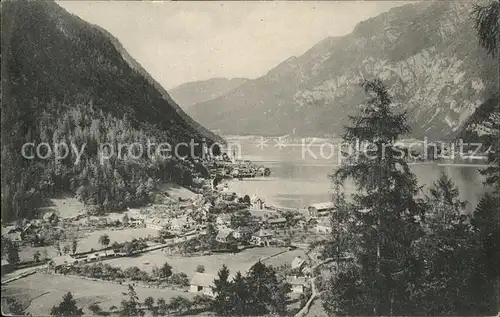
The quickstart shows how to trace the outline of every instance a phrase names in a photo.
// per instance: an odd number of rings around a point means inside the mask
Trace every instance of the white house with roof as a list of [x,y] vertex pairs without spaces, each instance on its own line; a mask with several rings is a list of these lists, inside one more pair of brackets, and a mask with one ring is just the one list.
[[277,218],[269,219],[267,222],[271,228],[282,228],[286,226],[287,222],[287,220],[283,217],[279,217],[281,218]]
[[176,232],[181,232],[185,230],[189,229],[190,225],[187,219],[187,216],[181,216],[183,217],[174,218],[170,220],[170,225],[169,227],[171,231]]
[[52,269],[56,270],[65,266],[70,266],[74,264],[78,263],[78,260],[68,255],[63,255],[65,256],[58,256],[51,259],[49,263],[49,267],[54,268]]
[[263,210],[265,209],[265,205],[264,200],[259,197],[255,195],[253,195],[251,199],[252,209],[257,210]]
[[304,293],[305,290],[307,286],[307,282],[305,278],[303,277],[290,277],[289,275],[286,279],[286,281],[289,285],[290,283],[292,293],[300,294]]
[[306,261],[299,256],[298,256],[296,257],[295,257],[291,264],[291,268],[295,270],[296,269],[300,270],[305,266],[306,262]]
[[250,242],[250,243],[255,245],[264,246],[269,245],[269,243],[272,238],[272,234],[270,231],[261,229],[252,235]]
[[151,219],[147,219],[145,222],[147,228],[149,228],[157,230],[161,230],[166,226],[168,226],[169,222],[169,221],[164,219],[158,218],[153,218]]
[[222,227],[226,227],[230,225],[231,221],[231,215],[229,214],[219,214],[216,219],[216,222],[217,226]]
[[214,275],[210,274],[196,272],[190,282],[190,287],[189,292],[194,293],[200,293],[209,296],[214,297],[215,295],[212,289],[215,286],[214,281],[216,277]]
[[308,208],[308,212],[309,216],[313,218],[324,217],[330,215],[334,210],[334,206],[333,202],[326,202],[322,203],[319,203],[311,205]]
[[235,241],[233,234],[234,231],[231,229],[223,229],[219,230],[217,235],[215,240],[221,243],[229,243]]

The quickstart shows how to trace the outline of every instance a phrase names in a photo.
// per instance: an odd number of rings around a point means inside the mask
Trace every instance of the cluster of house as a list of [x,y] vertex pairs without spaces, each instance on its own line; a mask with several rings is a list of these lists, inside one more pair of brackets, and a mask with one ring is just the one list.
[[[173,216],[170,214],[157,213],[157,216],[144,215],[140,214],[129,218],[129,225],[135,227],[144,227],[156,230],[161,230],[166,229],[178,235],[194,230],[199,229],[203,226],[202,223],[206,220],[211,205],[207,203],[204,204],[202,199],[199,197],[202,195],[196,195],[188,201],[183,202],[175,206],[176,211]],[[167,209],[171,209],[171,206],[167,206]],[[161,205],[157,205],[155,207],[161,207]]]
[[73,257],[69,255],[64,255],[55,257],[50,260],[48,264],[50,269],[56,272],[62,268],[67,267],[78,264],[82,264],[96,262],[104,259],[121,256],[126,256],[126,254],[122,252],[116,252],[113,250],[104,250],[106,251],[97,252],[78,257]]
[[13,242],[21,242],[36,235],[40,239],[40,231],[44,223],[49,223],[53,220],[58,216],[53,212],[48,212],[43,215],[42,219],[36,219],[23,221],[23,223],[17,225],[3,226],[2,225],[1,232],[2,237],[6,238]]
[[[230,228],[232,214],[219,214],[216,219],[216,223],[218,230],[217,241],[223,243],[230,243],[243,240],[255,245],[262,246],[268,246],[272,244],[274,230],[278,230],[287,227],[288,220],[283,217],[275,217],[264,220],[260,217],[253,215],[249,218],[247,226],[234,229]],[[296,215],[293,219],[297,221],[297,227],[304,227],[309,224],[312,219],[315,225],[315,231],[320,234],[330,234],[333,230],[330,216],[334,209],[333,203],[319,203],[309,206],[305,215]],[[252,204],[250,211],[265,210],[265,205],[262,199],[254,196],[251,200]]]
[[[296,257],[291,263],[291,268],[296,274],[286,276],[286,281],[291,287],[291,292],[296,294],[300,294],[304,293],[306,289],[311,287],[306,277],[311,275],[311,270],[306,261],[300,257]],[[202,294],[213,297],[215,296],[213,289],[215,285],[214,286],[214,281],[217,277],[213,274],[203,273],[196,272],[190,282],[189,292]]]

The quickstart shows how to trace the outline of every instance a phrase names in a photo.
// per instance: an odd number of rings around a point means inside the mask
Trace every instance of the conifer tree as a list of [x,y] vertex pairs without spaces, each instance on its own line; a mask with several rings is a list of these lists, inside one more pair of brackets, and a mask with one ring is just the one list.
[[83,315],[83,311],[82,309],[77,307],[76,305],[76,301],[73,297],[72,293],[70,292],[69,292],[63,296],[63,299],[61,303],[57,306],[53,306],[51,310],[50,315],[61,316],[81,316]]
[[248,290],[247,282],[240,272],[238,271],[232,282],[231,289],[231,308],[232,306],[231,314],[237,316],[243,316],[248,314],[252,310],[249,306],[250,294]]
[[229,281],[229,277],[230,271],[224,264],[218,273],[218,278],[214,280],[214,284],[213,291],[215,294],[215,298],[213,302],[213,310],[219,315],[229,315],[231,312],[231,282]]
[[396,141],[410,130],[405,113],[398,113],[394,110],[391,98],[386,88],[379,79],[362,82],[362,86],[369,97],[360,114],[349,118],[353,125],[344,128],[343,140],[353,145],[358,142],[363,148],[363,152],[356,150],[332,176],[332,180],[335,185],[342,186],[347,179],[352,180],[357,190],[357,194],[353,195],[354,208],[348,218],[354,218],[354,229],[359,241],[359,248],[353,250],[360,272],[355,274],[359,279],[356,283],[363,285],[362,291],[357,298],[349,298],[353,294],[345,294],[343,304],[347,307],[340,307],[340,311],[355,311],[355,307],[368,307],[370,311],[361,311],[355,314],[389,315],[408,313],[408,291],[412,286],[418,271],[414,267],[415,263],[410,251],[414,242],[421,234],[419,225],[416,220],[422,213],[421,203],[414,198],[419,190],[415,176],[410,170],[403,156],[403,151],[394,145]]

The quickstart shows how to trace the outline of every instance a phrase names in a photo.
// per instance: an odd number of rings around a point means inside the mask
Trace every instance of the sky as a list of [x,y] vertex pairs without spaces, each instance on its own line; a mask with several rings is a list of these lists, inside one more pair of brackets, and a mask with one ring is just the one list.
[[79,1],[68,0],[56,2],[70,12],[91,23],[99,25],[118,38],[124,47],[164,88],[169,89],[184,83],[218,77],[232,78],[237,77],[256,78],[264,75],[275,66],[292,56],[299,56],[304,53],[318,42],[329,36],[340,36],[350,33],[356,24],[361,21],[407,3],[408,1],[334,1],[246,2],[218,2],[120,1]]

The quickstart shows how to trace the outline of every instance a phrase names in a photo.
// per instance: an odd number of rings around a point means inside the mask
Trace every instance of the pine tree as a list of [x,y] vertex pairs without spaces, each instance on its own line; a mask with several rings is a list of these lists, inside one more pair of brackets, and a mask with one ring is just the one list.
[[499,299],[500,293],[500,286],[498,282],[500,278],[500,271],[499,267],[500,259],[500,220],[499,199],[496,193],[483,195],[474,212],[471,222],[475,232],[476,241],[478,242],[475,269],[476,274],[473,280],[475,285],[470,288],[472,293],[476,296],[475,300],[478,306],[483,305],[482,313],[492,315],[500,309]]
[[216,296],[213,302],[213,310],[219,315],[229,315],[231,312],[231,283],[229,280],[229,270],[224,264],[218,273],[218,278],[214,280],[214,284],[213,291]]
[[238,316],[242,316],[247,315],[250,310],[249,303],[250,295],[248,291],[248,287],[245,279],[239,271],[238,271],[232,282],[231,289],[231,305],[232,309],[231,311],[231,315]]
[[6,240],[7,243],[5,247],[7,255],[7,259],[11,264],[15,264],[19,263],[20,260],[19,255],[19,249],[17,245],[13,242],[9,240]]
[[121,303],[121,308],[120,312],[121,316],[143,316],[144,312],[139,308],[139,300],[136,292],[132,285],[128,285],[128,291],[127,293],[123,293],[124,295],[128,295],[128,300],[123,300]]
[[430,189],[430,195],[427,200],[428,210],[421,222],[426,234],[415,242],[415,255],[424,265],[423,269],[425,273],[421,276],[419,287],[415,289],[412,295],[412,300],[418,304],[419,314],[432,315],[465,315],[474,314],[478,312],[475,308],[475,304],[468,297],[471,288],[469,284],[471,274],[475,269],[473,264],[477,247],[472,231],[469,225],[469,220],[465,213],[466,202],[459,199],[459,190],[446,174],[442,174],[438,181],[436,181]]
[[360,268],[359,281],[363,286],[363,295],[357,298],[344,299],[344,304],[353,306],[339,309],[343,311],[352,311],[357,307],[371,307],[371,312],[362,311],[358,314],[388,315],[408,313],[408,287],[414,282],[414,262],[410,252],[413,242],[421,233],[416,218],[422,211],[421,204],[414,198],[419,190],[415,176],[410,170],[402,154],[402,150],[395,146],[395,142],[410,130],[405,113],[396,113],[393,108],[391,99],[386,88],[378,78],[372,81],[363,81],[362,86],[370,98],[361,110],[361,114],[349,117],[354,126],[344,127],[343,140],[353,145],[358,142],[365,148],[364,152],[356,151],[332,176],[333,183],[341,187],[347,179],[351,179],[356,186],[357,194],[353,195],[354,210],[349,216],[355,220],[355,233],[359,238],[359,248],[353,250]]
[[71,293],[72,292],[69,292],[63,296],[63,299],[61,303],[57,306],[53,306],[51,310],[50,315],[61,316],[81,316],[83,315],[83,311],[82,309],[77,307],[76,305],[76,301]]
[[489,4],[485,5],[474,4],[473,14],[475,18],[475,26],[478,34],[480,45],[484,47],[493,57],[498,53],[500,32],[500,3],[495,0],[489,2]]

